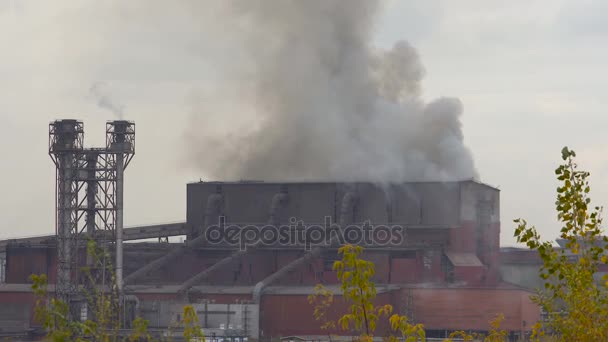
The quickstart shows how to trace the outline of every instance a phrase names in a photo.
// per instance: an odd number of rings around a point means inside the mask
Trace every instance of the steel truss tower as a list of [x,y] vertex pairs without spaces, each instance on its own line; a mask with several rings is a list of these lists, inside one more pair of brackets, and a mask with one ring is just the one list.
[[[135,148],[135,123],[122,120],[106,122],[106,146],[102,148],[84,148],[84,127],[82,121],[72,120],[57,120],[49,124],[49,154],[56,166],[56,209],[57,269],[56,296],[65,302],[72,304],[83,300],[82,287],[90,284],[84,279],[81,269],[86,266],[90,271],[87,275],[91,277],[95,285],[109,285],[122,294],[122,255],[123,199],[124,171],[134,156]],[[107,252],[102,254],[110,256],[110,247],[116,247],[113,268],[116,274],[115,283],[107,271],[112,263],[112,259],[94,260],[86,254],[86,245],[89,240],[95,241],[96,246]]]

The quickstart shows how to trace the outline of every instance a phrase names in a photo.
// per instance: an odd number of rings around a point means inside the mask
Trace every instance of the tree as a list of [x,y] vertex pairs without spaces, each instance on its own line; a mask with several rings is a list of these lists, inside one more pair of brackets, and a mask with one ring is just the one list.
[[[341,286],[342,297],[349,305],[348,311],[338,318],[338,325],[344,330],[353,329],[359,333],[359,341],[372,341],[379,319],[384,316],[388,317],[393,311],[392,305],[375,306],[374,301],[378,292],[372,279],[375,273],[374,263],[360,258],[364,248],[348,244],[339,248],[338,253],[342,258],[334,263],[333,268],[337,273]],[[320,284],[315,287],[315,293],[309,297],[309,303],[315,305],[313,314],[316,319],[323,322],[322,328],[326,329],[335,328],[335,323],[327,317],[327,310],[334,304],[333,293]],[[392,330],[398,333],[407,341],[425,340],[425,333],[422,325],[412,325],[406,316],[394,314],[388,319]],[[390,340],[395,341],[395,336]]]
[[[93,240],[89,240],[87,244],[88,266],[81,269],[87,284],[82,292],[87,301],[87,308],[92,311],[92,317],[81,322],[70,317],[70,306],[58,298],[48,297],[48,284],[46,275],[31,275],[32,289],[36,298],[35,311],[35,318],[42,323],[47,333],[47,339],[54,342],[73,341],[101,341],[106,342],[123,341],[155,341],[148,332],[148,321],[140,317],[136,318],[132,323],[133,327],[131,334],[125,338],[119,336],[120,318],[118,314],[120,308],[115,276],[110,261],[110,256],[106,249],[98,247]],[[183,336],[186,341],[193,342],[205,342],[205,337],[203,331],[199,325],[199,320],[193,305],[188,305],[183,308],[180,320],[176,324],[183,329]],[[105,276],[109,276],[108,286],[103,286]],[[97,269],[102,269],[107,272],[102,272],[100,285],[100,273]],[[172,340],[171,334],[168,335],[168,341]]]
[[393,314],[389,320],[392,330],[400,333],[401,337],[390,336],[389,341],[392,342],[396,342],[401,341],[401,338],[403,338],[405,342],[416,342],[420,341],[424,342],[426,339],[426,335],[423,324],[412,324],[407,316],[403,315]]
[[183,336],[186,341],[193,342],[205,342],[205,337],[203,332],[199,325],[198,317],[194,308],[192,305],[186,305],[183,309],[181,324],[183,327]]
[[56,298],[51,298],[47,306],[47,292],[48,284],[46,275],[41,275],[31,275],[30,278],[33,282],[32,289],[36,298],[35,311],[35,319],[39,321],[48,332],[47,336],[50,340],[58,342],[63,341],[69,341],[73,336],[73,332],[77,328],[69,321],[69,306]]
[[337,276],[341,283],[341,290],[345,299],[350,302],[349,313],[345,314],[338,320],[338,324],[345,330],[352,326],[356,330],[361,332],[366,336],[372,336],[377,326],[378,319],[382,315],[389,315],[392,311],[392,307],[388,305],[377,307],[372,305],[377,293],[374,282],[370,281],[376,271],[373,263],[360,258],[363,248],[359,246],[354,246],[349,244],[342,246],[337,253],[342,255],[342,260],[335,261],[333,268],[337,272]]
[[[35,317],[43,326],[47,332],[47,340],[54,341],[120,341],[119,328],[120,328],[118,294],[115,284],[115,278],[110,261],[110,257],[108,252],[95,244],[94,240],[88,240],[87,247],[88,265],[81,269],[87,284],[81,293],[86,300],[87,310],[91,313],[89,317],[83,321],[72,319],[69,304],[48,295],[48,284],[46,275],[31,275],[32,289],[36,298]],[[147,331],[148,322],[138,317],[134,322],[134,328],[133,335],[127,338],[132,341],[149,338]],[[99,286],[99,274],[109,274],[108,286],[104,286],[104,282]]]
[[133,322],[133,330],[132,334],[128,338],[128,342],[134,342],[143,340],[144,341],[152,341],[153,339],[151,335],[149,334],[148,329],[149,321],[146,320],[138,316]]
[[334,303],[334,294],[331,290],[327,289],[321,284],[317,284],[313,290],[313,294],[309,295],[307,298],[308,302],[313,306],[313,316],[316,320],[321,322],[321,330],[328,330],[328,335],[329,341],[333,340],[330,331],[336,329],[336,324],[334,320],[330,319],[328,311],[330,310]]
[[515,219],[517,226],[514,234],[518,242],[524,243],[532,250],[537,250],[543,263],[540,272],[544,287],[531,299],[550,315],[547,320],[539,322],[533,327],[533,335],[536,339],[547,336],[559,341],[608,341],[608,295],[606,277],[603,284],[598,284],[594,278],[600,264],[606,264],[608,260],[605,251],[607,238],[603,237],[601,207],[591,207],[590,188],[588,180],[590,173],[579,169],[575,161],[576,153],[565,146],[562,151],[562,163],[555,171],[558,181],[556,206],[557,218],[561,224],[560,237],[566,241],[565,248],[556,250],[550,241],[543,241],[535,227],[529,225],[524,219]]
[[488,342],[506,342],[508,337],[508,333],[500,328],[502,322],[505,318],[503,314],[498,314],[494,319],[490,321],[490,326],[491,328],[488,335],[480,334],[476,333],[470,334],[463,331],[458,331],[451,333],[448,339],[444,340],[444,342],[452,342],[456,338],[462,339],[465,342],[479,341]]

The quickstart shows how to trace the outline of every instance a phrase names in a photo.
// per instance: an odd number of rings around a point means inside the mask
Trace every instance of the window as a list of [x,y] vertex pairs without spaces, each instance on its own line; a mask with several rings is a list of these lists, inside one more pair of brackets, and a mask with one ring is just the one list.
[[392,252],[391,255],[392,258],[405,259],[415,259],[417,256],[417,252],[415,251],[395,251],[397,252]]
[[6,260],[7,259],[1,258],[0,258],[0,284],[4,283],[5,281]]
[[88,312],[87,303],[83,303],[80,308],[80,319],[82,323],[88,319]]

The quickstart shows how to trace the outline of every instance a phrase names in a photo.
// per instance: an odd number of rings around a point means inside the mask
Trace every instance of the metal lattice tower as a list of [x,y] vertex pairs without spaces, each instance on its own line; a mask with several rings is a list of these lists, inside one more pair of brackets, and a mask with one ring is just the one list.
[[83,149],[84,128],[82,122],[75,120],[60,120],[49,124],[49,153],[56,166],[56,224],[57,246],[57,270],[56,295],[65,302],[69,302],[71,296],[77,291],[72,280],[74,267],[73,263],[77,258],[73,255],[78,247],[77,238],[80,233],[78,225],[78,195],[80,187],[78,175],[79,164]]
[[[59,120],[49,124],[49,153],[56,166],[56,226],[58,263],[57,270],[56,295],[68,304],[81,299],[80,287],[84,285],[79,269],[87,265],[91,270],[92,279],[99,285],[116,285],[120,293],[122,289],[122,268],[123,190],[124,170],[134,156],[135,125],[131,122],[122,120],[106,122],[106,146],[102,148],[83,148],[84,130],[82,122],[75,120]],[[98,247],[108,250],[115,244],[116,248],[115,258],[116,284],[109,284],[109,272],[104,272],[112,260],[103,260],[100,267],[85,254],[86,241],[93,239]]]

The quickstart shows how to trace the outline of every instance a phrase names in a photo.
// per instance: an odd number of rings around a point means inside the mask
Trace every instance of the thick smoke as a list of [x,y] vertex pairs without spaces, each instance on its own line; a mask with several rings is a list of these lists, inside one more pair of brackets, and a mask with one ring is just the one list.
[[91,96],[93,97],[98,107],[111,112],[116,118],[120,119],[124,119],[124,105],[118,102],[115,97],[111,92],[108,84],[104,82],[96,82],[91,86],[90,91]]
[[[258,180],[320,180],[393,182],[417,180],[444,180],[469,179],[477,176],[471,153],[464,144],[460,118],[463,109],[458,98],[441,98],[426,104],[420,97],[421,84],[424,72],[416,50],[404,41],[398,41],[390,51],[378,51],[371,46],[375,18],[379,8],[378,2],[366,0],[334,1],[323,0],[291,1],[252,0],[225,3],[217,31],[223,31],[226,51],[230,51],[229,61],[221,65],[231,65],[218,71],[231,75],[217,85],[218,93],[196,106],[188,144],[197,151],[195,161],[212,179],[225,180],[253,179]],[[221,126],[223,120],[230,121],[231,127]]]

